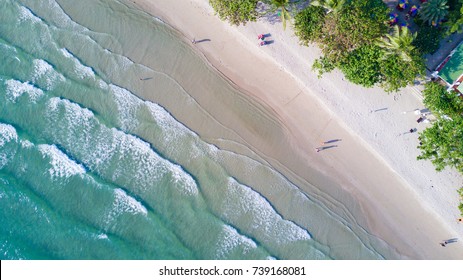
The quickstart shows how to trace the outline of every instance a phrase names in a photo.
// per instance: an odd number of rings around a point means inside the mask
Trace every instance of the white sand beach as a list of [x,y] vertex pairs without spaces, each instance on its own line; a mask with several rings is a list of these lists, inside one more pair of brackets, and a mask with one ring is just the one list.
[[[135,4],[178,30],[190,41],[194,38],[198,43],[190,45],[200,52],[218,70],[274,114],[285,128],[288,146],[266,145],[264,139],[254,139],[250,136],[243,135],[253,149],[284,173],[292,174],[296,178],[305,178],[307,167],[315,169],[326,175],[354,196],[360,206],[354,212],[360,214],[369,233],[379,237],[395,249],[403,258],[420,259],[463,259],[463,224],[456,223],[459,216],[457,189],[461,186],[462,178],[454,169],[437,173],[430,162],[416,160],[418,153],[418,133],[407,133],[411,127],[421,131],[429,124],[416,122],[418,116],[413,112],[417,109],[424,109],[418,89],[410,87],[389,95],[378,88],[367,89],[348,83],[339,71],[333,71],[319,79],[310,67],[320,53],[316,46],[301,47],[290,26],[284,31],[280,22],[273,24],[264,19],[238,27],[222,21],[215,15],[207,0],[134,0]],[[260,47],[256,36],[261,33],[269,33],[274,43]],[[321,141],[341,139],[331,144],[336,146],[316,153],[315,148],[321,146]],[[442,240],[458,237],[459,241],[443,248],[439,244]],[[203,137],[202,128],[193,128]]]

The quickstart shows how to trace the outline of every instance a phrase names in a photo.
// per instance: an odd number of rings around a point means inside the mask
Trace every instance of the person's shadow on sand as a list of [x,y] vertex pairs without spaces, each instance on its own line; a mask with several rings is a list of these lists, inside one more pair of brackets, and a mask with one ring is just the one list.
[[192,43],[195,44],[205,42],[210,42],[211,40],[206,38],[206,39],[197,40],[193,39]]

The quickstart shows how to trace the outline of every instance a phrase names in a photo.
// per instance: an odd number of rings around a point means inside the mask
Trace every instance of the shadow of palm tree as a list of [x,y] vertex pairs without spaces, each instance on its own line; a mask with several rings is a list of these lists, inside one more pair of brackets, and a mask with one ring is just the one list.
[[[261,18],[263,18],[272,25],[276,23],[281,23],[281,18],[277,9],[272,5],[271,5],[270,1],[264,1],[259,3],[257,6],[257,11]],[[293,17],[298,11],[299,11],[303,9],[309,5],[309,1],[293,0],[289,2],[288,10]]]

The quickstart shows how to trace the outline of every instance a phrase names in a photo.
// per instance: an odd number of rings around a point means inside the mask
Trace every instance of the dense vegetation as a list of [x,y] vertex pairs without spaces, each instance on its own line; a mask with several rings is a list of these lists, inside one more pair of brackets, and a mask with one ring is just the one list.
[[258,14],[256,10],[258,0],[209,0],[210,5],[212,6],[218,15],[222,20],[228,20],[232,24],[237,25],[244,24],[249,21],[256,21]]
[[[425,106],[430,109],[437,120],[432,123],[432,126],[424,130],[419,137],[420,143],[419,148],[421,152],[417,159],[426,160],[431,160],[438,171],[442,170],[446,167],[451,167],[463,174],[463,99],[454,91],[447,91],[446,87],[436,82],[426,83],[423,93]],[[459,193],[463,196],[463,187]],[[459,209],[463,211],[463,205],[460,205]]]
[[[438,51],[440,40],[453,33],[463,31],[463,0],[429,0],[423,4],[416,17],[414,17],[415,31],[411,32],[408,27],[388,26],[390,11],[382,0],[313,0],[309,1],[293,0],[261,0],[270,7],[267,13],[261,11],[262,15],[270,13],[278,13],[285,28],[287,20],[293,23],[293,28],[302,45],[317,44],[322,51],[322,56],[313,63],[312,68],[320,75],[336,68],[340,69],[349,81],[367,87],[378,85],[390,93],[413,83],[418,76],[424,74],[425,65],[424,55]],[[425,104],[438,119],[419,135],[421,155],[417,159],[430,160],[438,171],[451,166],[463,174],[463,105],[462,98],[452,91],[448,92],[445,87],[437,83],[427,83],[423,92]],[[212,6],[220,17],[238,25],[255,20],[260,16],[257,11],[259,0],[209,0]],[[295,9],[294,3],[306,2],[305,8],[301,10]],[[463,200],[463,187],[458,192]],[[463,212],[463,203],[459,208]]]
[[[355,1],[344,1],[342,7],[338,7],[336,12],[327,13],[325,8],[325,15],[320,15],[320,6],[309,6],[298,14],[295,18],[295,31],[301,40],[301,44],[318,43],[324,55],[314,63],[313,67],[320,75],[335,68],[339,68],[351,82],[367,87],[378,85],[382,86],[386,91],[395,91],[413,82],[417,76],[424,72],[424,63],[418,50],[413,43],[415,36],[406,29],[395,29],[389,34],[389,27],[385,24],[387,20],[388,8],[381,0],[359,0]],[[397,59],[397,55],[402,59]]]

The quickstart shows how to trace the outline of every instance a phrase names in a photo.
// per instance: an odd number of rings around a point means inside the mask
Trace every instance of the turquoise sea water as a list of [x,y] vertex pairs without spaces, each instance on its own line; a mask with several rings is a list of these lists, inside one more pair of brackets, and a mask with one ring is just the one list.
[[[188,74],[173,66],[184,63],[196,69],[208,69],[208,75],[216,75],[187,46],[176,32],[156,19],[116,0],[0,0],[0,168],[0,259],[274,259],[384,258],[389,249],[357,225],[340,216],[321,200],[301,191],[277,171],[248,157],[223,150],[203,140],[159,104],[139,98],[143,90],[139,83],[149,82],[154,95],[167,102],[192,102],[188,96]],[[140,30],[149,43],[137,41],[134,30]],[[152,66],[134,62],[137,57],[151,61]],[[283,209],[279,200],[291,201],[290,209]],[[305,213],[291,216],[291,209],[302,209]],[[173,79],[169,71],[175,72],[186,80]],[[134,55],[128,45],[138,47]]]

